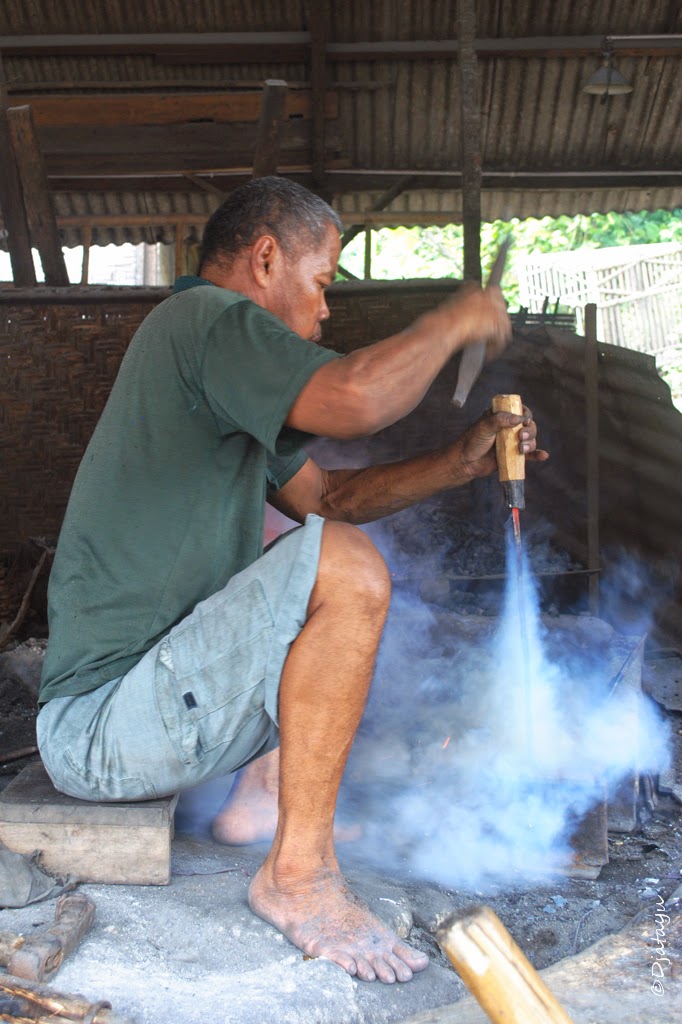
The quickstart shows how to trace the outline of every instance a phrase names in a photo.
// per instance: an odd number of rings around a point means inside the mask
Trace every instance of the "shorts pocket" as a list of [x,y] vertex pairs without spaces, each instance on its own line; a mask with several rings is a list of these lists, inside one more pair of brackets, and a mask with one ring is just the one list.
[[157,673],[157,702],[172,745],[185,764],[200,762],[204,753],[231,741],[247,722],[264,712],[264,680],[272,636],[273,620],[261,581],[255,579],[227,596],[222,592],[204,601],[159,645]]

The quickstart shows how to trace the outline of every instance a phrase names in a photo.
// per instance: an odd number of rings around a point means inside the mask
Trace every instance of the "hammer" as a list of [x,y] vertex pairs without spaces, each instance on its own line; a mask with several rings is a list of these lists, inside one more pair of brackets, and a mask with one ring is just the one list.
[[50,978],[58,971],[64,959],[73,951],[92,924],[95,914],[95,903],[82,893],[66,893],[57,900],[54,923],[49,929],[32,934],[27,937],[6,932],[0,932],[0,965],[7,967],[8,972],[16,977],[41,982]]

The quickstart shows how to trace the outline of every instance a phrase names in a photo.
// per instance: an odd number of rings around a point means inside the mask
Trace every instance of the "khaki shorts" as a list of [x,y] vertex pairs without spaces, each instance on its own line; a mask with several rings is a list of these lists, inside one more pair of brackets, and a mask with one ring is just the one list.
[[231,579],[225,589],[202,602],[126,674],[88,693],[51,699],[42,709],[36,722],[41,756],[57,789],[77,798],[99,801],[135,800],[165,796],[238,769],[278,746],[278,696],[280,679],[289,648],[306,621],[309,598],[316,579],[324,520],[311,514],[304,525],[279,539],[259,560]]

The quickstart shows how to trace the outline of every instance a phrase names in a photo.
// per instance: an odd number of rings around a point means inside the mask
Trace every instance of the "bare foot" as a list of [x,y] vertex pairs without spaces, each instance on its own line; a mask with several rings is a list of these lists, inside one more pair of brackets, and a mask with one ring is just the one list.
[[[212,825],[212,837],[218,843],[234,846],[247,845],[272,840],[276,829],[278,817],[277,797],[264,791],[258,794],[251,793],[248,800],[232,801],[229,797],[222,809],[216,816]],[[341,842],[356,841],[363,835],[360,825],[334,825],[334,839]]]
[[406,982],[428,965],[428,957],[399,939],[395,933],[372,914],[368,907],[352,893],[339,873],[331,869],[321,869],[310,878],[285,885],[276,885],[267,861],[254,878],[249,889],[249,904],[254,913],[274,926],[308,956],[329,958],[352,975],[366,981],[380,980],[385,983]]

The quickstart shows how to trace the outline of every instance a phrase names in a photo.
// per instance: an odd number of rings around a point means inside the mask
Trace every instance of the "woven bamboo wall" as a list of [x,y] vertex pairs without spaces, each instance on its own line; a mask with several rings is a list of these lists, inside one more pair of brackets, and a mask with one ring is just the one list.
[[[126,348],[138,324],[164,295],[121,291],[92,301],[46,302],[14,302],[0,292],[0,409],[0,621],[7,618],[17,600],[6,571],[20,545],[32,536],[57,537],[75,472],[107,397]],[[540,329],[515,333],[513,343],[501,359],[486,368],[462,412],[450,405],[457,371],[456,360],[444,370],[417,411],[362,445],[328,445],[324,452],[327,465],[397,459],[446,443],[485,409],[496,392],[520,391],[536,414],[544,446],[553,452],[547,467],[533,467],[528,472],[526,522],[537,517],[553,525],[562,545],[581,559],[586,531],[585,508],[584,341],[570,332]],[[682,416],[671,404],[669,391],[657,375],[652,357],[600,344],[600,386],[601,526],[603,544],[637,547],[650,558],[680,561],[682,542],[674,513],[682,499]],[[400,330],[443,298],[454,282],[341,285],[329,291],[331,319],[325,328],[325,344],[344,353]],[[476,522],[484,521],[499,504],[498,489],[490,479],[453,493],[453,507]],[[672,601],[682,628],[682,594]]]
[[[46,292],[14,302],[10,291],[0,295],[0,461],[2,480],[0,503],[0,621],[8,618],[15,607],[23,579],[9,570],[20,545],[32,536],[57,537],[75,473],[111,388],[126,347],[143,317],[168,293],[160,289],[153,298],[147,289],[142,302],[137,290],[118,289],[110,297],[105,294],[87,302],[72,293],[66,301]],[[443,286],[398,289],[394,298],[371,286],[351,296],[341,286],[331,297],[334,330],[329,330],[327,343],[348,349],[403,327],[420,312],[438,303]]]

